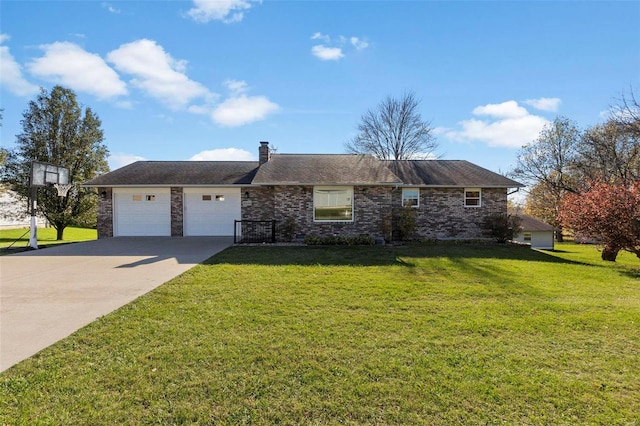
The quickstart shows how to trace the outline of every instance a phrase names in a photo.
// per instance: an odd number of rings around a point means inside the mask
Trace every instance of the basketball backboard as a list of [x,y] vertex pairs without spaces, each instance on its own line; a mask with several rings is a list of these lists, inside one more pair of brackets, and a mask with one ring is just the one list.
[[69,184],[69,170],[65,167],[52,164],[35,161],[33,161],[31,169],[31,180],[30,185],[33,187],[41,187],[57,185],[65,185]]

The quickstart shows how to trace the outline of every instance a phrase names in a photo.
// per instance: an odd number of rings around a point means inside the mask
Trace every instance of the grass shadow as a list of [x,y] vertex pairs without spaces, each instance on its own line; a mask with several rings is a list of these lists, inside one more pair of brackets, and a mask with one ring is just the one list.
[[249,264],[282,266],[287,265],[366,266],[387,266],[391,265],[411,267],[415,266],[409,259],[414,258],[433,258],[444,257],[452,259],[484,258],[489,259],[504,259],[594,266],[587,263],[565,259],[524,246],[514,245],[483,244],[473,245],[434,244],[430,245],[420,244],[408,244],[400,246],[261,246],[234,246],[206,260],[203,264]]

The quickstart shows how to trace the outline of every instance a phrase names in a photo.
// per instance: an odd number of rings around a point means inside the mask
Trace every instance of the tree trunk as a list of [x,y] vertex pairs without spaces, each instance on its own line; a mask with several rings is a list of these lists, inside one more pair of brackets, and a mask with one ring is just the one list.
[[601,255],[602,260],[607,261],[615,262],[619,249],[604,245]]
[[65,227],[63,226],[59,226],[55,228],[56,230],[56,240],[60,241],[63,240],[63,235]]
[[556,241],[559,242],[564,242],[564,236],[562,230],[557,230],[555,234],[556,236]]

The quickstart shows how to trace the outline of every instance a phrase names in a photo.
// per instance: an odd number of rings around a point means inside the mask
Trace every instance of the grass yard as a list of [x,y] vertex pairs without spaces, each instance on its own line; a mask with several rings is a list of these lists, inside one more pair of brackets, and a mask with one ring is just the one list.
[[[67,227],[64,232],[64,241],[56,241],[56,230],[52,227],[48,228],[38,228],[37,233],[39,246],[48,246],[56,244],[93,240],[97,239],[97,229],[92,229],[71,227]],[[14,229],[6,229],[0,230],[0,248],[6,248],[15,242],[12,248],[23,248],[29,245],[29,228],[18,228]]]
[[594,247],[562,244],[557,252],[537,252],[525,247],[444,245],[391,247],[233,247],[121,309],[97,321],[0,375],[0,424],[92,424],[229,424],[580,424],[639,425],[640,416],[640,262],[633,256],[622,254],[617,264],[603,263]]

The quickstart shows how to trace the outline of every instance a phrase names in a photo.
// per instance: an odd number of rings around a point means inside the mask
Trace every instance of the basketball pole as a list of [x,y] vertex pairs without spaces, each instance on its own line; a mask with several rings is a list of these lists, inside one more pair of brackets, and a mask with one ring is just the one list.
[[31,188],[31,196],[30,205],[31,209],[30,228],[30,233],[29,246],[34,249],[38,249],[37,238],[36,208],[37,206],[37,189],[34,185]]

